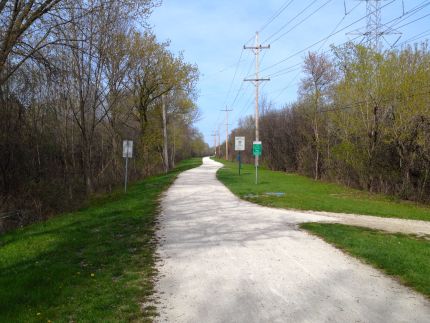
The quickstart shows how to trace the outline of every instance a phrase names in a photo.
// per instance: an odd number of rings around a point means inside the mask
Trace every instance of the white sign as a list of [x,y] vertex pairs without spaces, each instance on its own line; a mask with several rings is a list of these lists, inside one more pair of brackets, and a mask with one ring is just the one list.
[[123,157],[126,158],[132,158],[133,156],[133,141],[129,140],[123,140]]
[[239,137],[235,137],[235,151],[244,151],[245,149],[245,137],[241,136]]

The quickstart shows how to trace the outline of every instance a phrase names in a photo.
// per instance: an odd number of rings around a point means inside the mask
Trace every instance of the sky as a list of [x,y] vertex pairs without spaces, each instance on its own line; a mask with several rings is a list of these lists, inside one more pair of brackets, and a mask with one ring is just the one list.
[[[233,109],[229,114],[229,131],[237,126],[239,120],[254,113],[255,105],[255,85],[251,82],[243,82],[244,78],[255,78],[255,56],[253,51],[242,47],[255,45],[255,33],[259,32],[260,45],[270,45],[270,49],[262,50],[260,56],[260,78],[270,78],[270,81],[260,83],[260,98],[264,97],[277,109],[295,101],[302,76],[302,61],[309,50],[330,54],[330,45],[340,45],[348,41],[361,42],[366,28],[366,1],[354,0],[204,0],[163,0],[162,6],[155,8],[150,18],[150,25],[160,41],[170,40],[170,50],[176,54],[183,53],[186,62],[198,65],[200,73],[198,88],[199,97],[197,102],[200,112],[200,118],[195,124],[211,147],[215,143],[212,136],[218,129],[221,134],[221,142],[225,140],[226,120],[224,109]],[[399,48],[403,45],[420,41],[430,38],[430,1],[410,0],[381,0],[381,31],[390,31],[380,40],[385,48]]]

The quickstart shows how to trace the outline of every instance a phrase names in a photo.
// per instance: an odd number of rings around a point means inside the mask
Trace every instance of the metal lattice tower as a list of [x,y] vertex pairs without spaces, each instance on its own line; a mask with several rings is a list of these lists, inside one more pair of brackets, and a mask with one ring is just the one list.
[[366,13],[367,21],[365,29],[366,30],[360,29],[350,33],[351,34],[361,35],[365,37],[365,42],[368,47],[373,49],[376,51],[380,51],[382,48],[382,38],[388,43],[389,42],[385,39],[385,35],[397,35],[399,36],[396,42],[398,41],[401,36],[400,32],[392,28],[386,26],[381,23],[381,5],[384,0],[358,0],[366,3]]
[[381,34],[381,0],[363,0],[366,1],[366,8],[367,22],[365,35],[367,40],[367,45],[371,48],[378,50],[381,48],[380,40]]

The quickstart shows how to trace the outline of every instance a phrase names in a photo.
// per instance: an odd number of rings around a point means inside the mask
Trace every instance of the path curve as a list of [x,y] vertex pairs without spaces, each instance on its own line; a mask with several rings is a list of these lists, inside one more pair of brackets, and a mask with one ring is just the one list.
[[216,179],[215,173],[222,165],[205,157],[203,166],[182,173],[163,197],[159,234],[160,242],[158,252],[160,259],[158,266],[159,278],[156,284],[157,297],[156,304],[160,316],[155,320],[163,322],[430,322],[430,302],[421,295],[405,287],[373,268],[345,254],[318,238],[298,229],[297,223],[309,221],[333,221],[331,217],[322,214],[267,208],[238,199]]

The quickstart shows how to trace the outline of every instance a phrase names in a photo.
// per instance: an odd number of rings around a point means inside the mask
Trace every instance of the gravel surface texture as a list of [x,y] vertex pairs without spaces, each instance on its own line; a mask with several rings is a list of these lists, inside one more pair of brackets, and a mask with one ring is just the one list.
[[[320,212],[309,212],[276,209],[259,206],[239,199],[216,179],[216,172],[222,165],[205,157],[203,166],[182,173],[164,196],[158,234],[160,241],[158,252],[160,259],[158,265],[159,275],[156,285],[156,298],[155,303],[160,314],[155,321],[166,322],[422,322],[430,323],[430,301],[423,296],[402,285],[373,268],[345,254],[318,238],[298,229],[298,223],[310,221],[330,221],[359,225],[361,216],[339,215]],[[363,217],[366,226],[385,229],[384,223],[395,231],[394,226],[405,226],[395,220],[369,217]],[[406,223],[419,221],[400,220]]]

